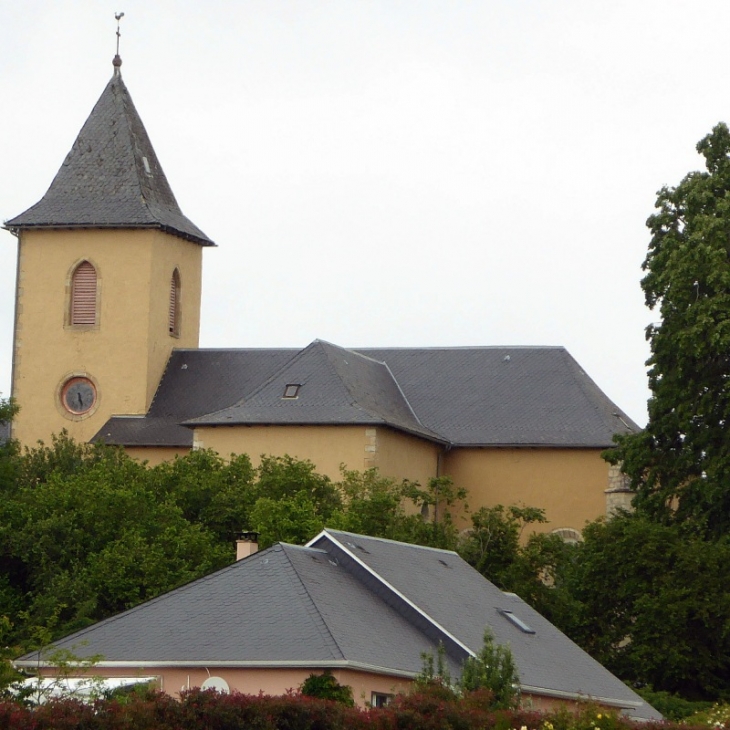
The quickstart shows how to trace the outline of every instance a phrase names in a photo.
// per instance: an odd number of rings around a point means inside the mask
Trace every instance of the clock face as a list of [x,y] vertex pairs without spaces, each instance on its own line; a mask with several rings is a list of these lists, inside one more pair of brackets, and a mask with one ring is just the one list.
[[97,396],[96,389],[92,381],[84,377],[74,377],[67,381],[63,387],[61,395],[61,400],[64,407],[67,411],[75,415],[81,415],[90,411],[93,407],[96,401]]

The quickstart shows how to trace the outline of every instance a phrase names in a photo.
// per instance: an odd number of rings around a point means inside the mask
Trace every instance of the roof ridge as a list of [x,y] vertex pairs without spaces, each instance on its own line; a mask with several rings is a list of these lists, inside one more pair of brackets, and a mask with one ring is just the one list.
[[[566,349],[563,354],[566,359],[570,362],[572,366],[569,370],[571,376],[581,392],[586,398],[597,415],[602,419],[605,415],[609,415],[620,420],[627,429],[627,431],[635,433],[641,430],[633,420],[619,408],[617,404],[604,393],[585,370]],[[596,398],[596,394],[601,394],[612,406],[610,415],[603,407],[606,403],[602,404],[600,400]],[[578,371],[583,376],[578,378]],[[625,423],[627,419],[630,423]]]
[[[256,388],[248,394],[248,399],[251,399],[260,393],[280,375],[293,364],[303,357],[308,350],[312,349],[315,344],[319,343],[319,340],[314,340],[303,348],[295,352],[284,364],[274,371],[272,375]],[[242,397],[238,402],[229,407],[234,407],[243,403],[244,399]]]
[[331,357],[331,350],[337,350],[350,353],[356,357],[360,357],[373,363],[382,365],[383,363],[351,350],[333,344],[322,340],[315,340],[324,348],[322,348],[328,363],[335,376],[342,385],[349,397],[351,406],[375,418],[385,421],[380,413],[376,413],[359,402],[349,385],[338,371]]
[[[387,363],[353,349],[346,348],[321,340],[317,341],[333,350],[349,353],[355,357],[360,358],[378,367],[383,368],[396,388],[416,424],[433,436],[444,441],[449,441],[425,426],[418,417],[405,394],[400,384]],[[371,407],[364,405],[357,399],[350,386],[342,376],[337,371],[329,352],[325,348],[325,354],[335,370],[335,374],[342,383],[352,399],[351,405],[373,417],[382,420],[384,424],[413,433],[414,429],[410,429],[405,425],[384,417],[382,413]]]
[[316,615],[319,620],[319,624],[324,627],[326,635],[339,653],[341,659],[346,659],[345,654],[333,634],[315,601],[290,558],[286,551],[291,547],[298,548],[302,547],[311,549],[309,545],[301,546],[294,546],[287,543],[278,543],[286,557],[287,561],[292,573],[294,573],[299,584],[306,595],[309,603],[315,611]]
[[337,533],[357,538],[370,540],[403,546],[426,551],[431,551],[453,555],[460,557],[457,551],[449,549],[423,545],[377,536],[373,536],[361,534],[335,528],[329,528],[325,527],[320,533],[307,543],[304,547],[311,547],[314,549],[313,543],[318,539],[326,534],[331,535]]
[[[441,435],[431,429],[426,427],[422,422],[413,408],[410,402],[402,388],[397,378],[396,378],[387,362],[382,363],[390,375],[398,390],[412,415],[417,423],[423,428],[442,438]],[[449,439],[443,439],[447,441]]]
[[[192,419],[186,419],[182,425],[191,425],[195,426],[195,423],[188,424],[188,420],[194,422],[202,418],[212,417],[236,407],[240,407],[244,406],[246,401],[251,399],[261,392],[277,377],[288,367],[302,357],[304,352],[313,345],[316,340],[303,348],[298,350],[281,366],[268,378],[255,388],[246,396],[241,398],[229,405],[217,410],[205,413]],[[194,352],[200,350],[190,350]],[[272,349],[270,348],[261,348],[264,349]]]
[[442,346],[434,345],[427,345],[423,346],[373,346],[355,347],[350,349],[357,352],[370,350],[385,351],[454,351],[477,350],[481,351],[490,350],[566,350],[565,345],[446,345]]
[[[388,592],[420,615],[439,633],[470,656],[476,655],[464,642],[443,626],[426,611],[382,576],[378,571],[373,568],[351,551],[331,533],[324,529],[315,540],[324,537],[328,539],[339,549],[383,586]],[[360,535],[356,537],[368,537]]]
[[[243,560],[237,560],[230,564],[199,577],[193,578],[182,584],[144,601],[132,607],[61,637],[64,641],[70,638],[81,637],[87,633],[103,625],[108,625],[116,622],[153,604],[161,602],[174,593],[185,591],[189,589],[195,584],[217,579],[221,573],[228,572],[239,568]],[[282,545],[278,543],[262,551],[252,554],[258,556],[268,551],[274,551]],[[40,655],[42,649],[37,649],[22,655],[26,656],[36,654]]]
[[[160,389],[171,362],[173,356],[177,350],[173,347],[169,354],[162,372],[159,379],[154,393],[146,412],[145,417],[151,412]],[[113,413],[111,417],[115,417]]]

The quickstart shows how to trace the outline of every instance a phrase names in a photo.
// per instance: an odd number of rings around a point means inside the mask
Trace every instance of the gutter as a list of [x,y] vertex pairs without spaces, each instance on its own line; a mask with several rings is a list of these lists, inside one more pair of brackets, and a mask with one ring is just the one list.
[[[414,679],[420,672],[383,667],[367,663],[347,660],[312,660],[266,661],[262,660],[234,661],[211,660],[207,661],[102,661],[95,663],[90,667],[87,661],[70,662],[68,667],[81,667],[87,670],[97,668],[129,669],[140,668],[207,668],[277,669],[349,669],[409,679]],[[57,668],[57,664],[47,661],[15,660],[13,666],[20,669]]]
[[637,709],[647,703],[639,701],[622,700],[579,693],[550,689],[527,685],[519,685],[522,692],[563,699],[567,699],[579,701],[592,701],[609,706],[624,709]]

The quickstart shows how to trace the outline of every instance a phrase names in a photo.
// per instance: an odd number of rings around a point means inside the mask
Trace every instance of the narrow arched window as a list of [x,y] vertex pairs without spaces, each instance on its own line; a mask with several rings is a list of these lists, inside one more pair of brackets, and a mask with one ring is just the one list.
[[168,323],[168,331],[171,336],[179,336],[180,332],[180,278],[179,271],[175,269],[171,278],[169,298]]
[[71,283],[70,324],[92,326],[97,325],[97,271],[89,261],[83,261],[74,270]]

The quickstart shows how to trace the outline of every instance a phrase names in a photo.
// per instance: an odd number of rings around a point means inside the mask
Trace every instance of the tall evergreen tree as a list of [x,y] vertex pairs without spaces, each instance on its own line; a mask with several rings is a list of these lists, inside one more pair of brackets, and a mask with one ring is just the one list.
[[690,523],[699,533],[709,537],[730,533],[730,281],[730,130],[721,122],[696,147],[705,160],[706,171],[689,173],[676,187],[663,187],[657,195],[657,212],[646,221],[653,237],[643,267],[646,274],[641,282],[648,308],[659,311],[661,320],[646,328],[651,347],[649,378],[651,392],[648,426],[642,433],[620,437],[618,447],[607,455],[610,461],[621,464],[637,493],[635,507],[657,521]]

